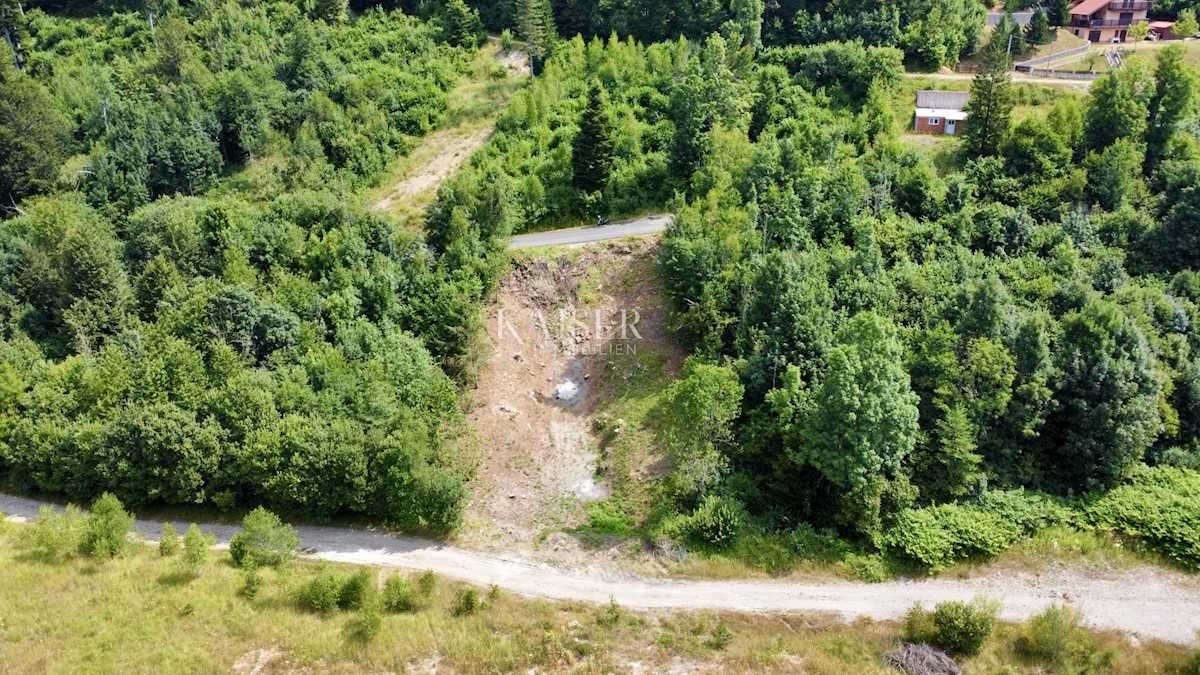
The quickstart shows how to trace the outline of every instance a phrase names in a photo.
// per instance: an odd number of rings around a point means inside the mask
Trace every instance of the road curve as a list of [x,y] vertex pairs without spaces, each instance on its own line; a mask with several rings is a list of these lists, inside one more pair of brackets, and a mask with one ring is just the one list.
[[[969,579],[913,579],[874,584],[848,582],[810,583],[779,581],[687,581],[649,578],[626,573],[560,569],[515,558],[471,551],[420,538],[363,529],[337,527],[297,526],[306,556],[324,560],[414,570],[430,569],[441,575],[480,585],[496,584],[507,591],[528,597],[606,604],[611,598],[628,609],[719,610],[750,612],[834,612],[846,618],[867,617],[878,620],[898,620],[916,601],[928,605],[947,600],[965,600],[981,594],[1003,602],[1002,619],[1020,622],[1055,602],[1067,601],[1083,613],[1089,626],[1182,644],[1194,644],[1200,624],[1200,579],[1149,567],[1108,572],[1055,567],[1039,574],[996,571]],[[0,493],[0,509],[11,522],[29,522],[44,503]],[[202,529],[217,536],[219,545],[225,545],[238,527],[226,525],[202,525]],[[156,539],[161,531],[160,522],[138,520],[136,526],[148,539]],[[186,524],[174,523],[181,532]]]
[[656,214],[645,217],[615,222],[605,225],[546,231],[514,236],[508,246],[509,250],[535,247],[575,245],[632,236],[646,235],[662,232],[673,222],[673,216],[668,214]]

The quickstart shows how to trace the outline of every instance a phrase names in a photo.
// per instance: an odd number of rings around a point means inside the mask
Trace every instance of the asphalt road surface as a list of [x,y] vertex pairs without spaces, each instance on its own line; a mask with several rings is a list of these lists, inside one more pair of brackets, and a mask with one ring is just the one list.
[[576,245],[631,236],[647,235],[662,232],[673,222],[673,216],[666,214],[658,214],[630,220],[613,222],[607,225],[556,230],[519,235],[512,238],[508,246],[509,250],[535,247]]
[[[1083,614],[1085,623],[1097,628],[1115,630],[1181,644],[1194,644],[1200,624],[1200,585],[1194,577],[1148,566],[1114,570],[1051,565],[1038,573],[1000,569],[984,570],[966,577],[910,578],[875,584],[844,581],[764,580],[678,580],[647,577],[619,570],[565,569],[531,562],[514,555],[498,555],[465,549],[429,540],[367,529],[297,525],[305,557],[382,567],[431,571],[478,585],[494,585],[521,596],[605,604],[611,600],[631,609],[723,610],[749,612],[833,612],[845,618],[868,617],[879,620],[898,620],[918,601],[928,606],[948,600],[968,600],[978,594],[1002,601],[1001,619],[1019,622],[1055,603],[1069,603]],[[30,522],[44,503],[0,493],[0,510],[12,522]],[[220,546],[226,546],[237,526],[201,524],[201,530],[215,534]],[[161,535],[161,522],[139,519],[134,526],[152,542]],[[175,523],[178,530],[185,531],[186,523]]]

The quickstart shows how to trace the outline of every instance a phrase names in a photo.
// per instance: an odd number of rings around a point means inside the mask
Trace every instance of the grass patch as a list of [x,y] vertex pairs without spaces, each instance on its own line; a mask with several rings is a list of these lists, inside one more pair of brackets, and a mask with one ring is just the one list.
[[[222,552],[196,579],[180,586],[156,582],[172,565],[151,546],[138,546],[122,557],[100,563],[78,559],[52,565],[21,554],[20,526],[0,522],[0,565],[6,582],[0,585],[0,659],[7,672],[228,672],[239,662],[267,660],[269,671],[316,670],[327,672],[405,671],[417,664],[437,662],[440,670],[469,673],[525,671],[627,672],[635,661],[648,671],[709,668],[723,672],[886,673],[881,654],[892,649],[902,630],[893,623],[860,622],[848,625],[826,615],[748,615],[706,612],[640,614],[619,607],[526,600],[424,575],[299,560],[281,569],[262,568],[254,595],[239,594],[246,578]],[[1115,673],[1173,672],[1191,657],[1184,648],[1146,642],[1135,648],[1120,634],[1088,633]],[[980,655],[966,662],[970,672],[1036,673],[1043,665],[1018,652],[1018,640],[1033,634],[1026,627],[1001,625]],[[358,591],[378,588],[381,598],[364,591],[355,604],[347,593],[343,607],[316,613],[297,606],[296,591],[329,574]]]

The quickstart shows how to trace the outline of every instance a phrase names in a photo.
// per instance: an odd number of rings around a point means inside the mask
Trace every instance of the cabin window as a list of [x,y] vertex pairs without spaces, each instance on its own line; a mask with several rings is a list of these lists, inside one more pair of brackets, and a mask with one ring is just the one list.
[[928,118],[928,124],[932,125],[936,125],[940,123],[940,118],[935,117],[932,117]]

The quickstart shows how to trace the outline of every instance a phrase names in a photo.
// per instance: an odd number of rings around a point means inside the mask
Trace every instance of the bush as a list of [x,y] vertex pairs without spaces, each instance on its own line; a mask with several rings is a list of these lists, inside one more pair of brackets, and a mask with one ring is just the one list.
[[1088,509],[1087,515],[1096,526],[1138,537],[1186,567],[1195,570],[1200,569],[1200,518],[1195,514],[1200,514],[1200,472],[1184,468],[1159,466],[1153,468],[1143,467],[1136,471],[1130,483],[1117,487],[1102,497]]
[[24,538],[25,544],[41,558],[51,561],[61,561],[75,556],[79,554],[87,529],[88,516],[77,507],[69,504],[64,513],[58,513],[48,506],[42,506],[32,527],[28,529]]
[[911,609],[905,620],[904,630],[905,640],[909,642],[931,644],[952,654],[970,656],[978,654],[994,630],[999,609],[996,603],[977,597],[969,603],[956,601],[939,603],[931,613],[919,605]]
[[344,581],[342,577],[323,563],[319,567],[316,575],[300,587],[296,595],[297,602],[302,606],[312,611],[324,614],[334,611],[337,607]]
[[398,575],[387,578],[384,586],[382,604],[387,611],[397,613],[414,611],[417,607],[417,601],[408,579]]
[[992,557],[1000,554],[1021,537],[1031,535],[1043,529],[1065,525],[1074,519],[1072,511],[1049,497],[1017,490],[984,493],[975,504],[947,504],[903,511],[884,535],[884,546],[936,572],[957,561],[974,556]]
[[500,33],[500,43],[503,50],[507,52],[512,50],[514,43],[514,39],[511,30],[506,28]]
[[210,558],[211,548],[215,543],[215,535],[203,533],[198,526],[193,523],[183,537],[183,550],[182,563],[196,573],[207,564]]
[[855,578],[868,583],[883,583],[891,578],[891,574],[887,564],[882,557],[876,554],[866,555],[848,554],[845,558],[845,565]]
[[436,588],[437,582],[437,577],[433,571],[427,570],[420,575],[417,582],[420,595],[425,598],[431,597]]
[[1097,644],[1081,627],[1081,613],[1066,605],[1054,604],[1041,613],[1031,618],[1016,641],[1015,648],[1022,656],[1057,669],[1066,669],[1074,665],[1085,665],[1093,660],[1098,650]]
[[744,508],[735,500],[709,495],[693,513],[669,525],[667,529],[697,546],[720,550],[727,548],[735,542],[744,525]]
[[243,530],[235,534],[230,540],[230,552],[235,565],[242,567],[252,563],[255,567],[268,566],[279,566],[291,560],[299,549],[300,539],[291,526],[281,522],[278,516],[260,507],[247,514],[243,520]]
[[350,636],[357,641],[367,643],[374,641],[382,631],[382,609],[377,598],[372,597],[362,604],[359,616],[350,625]]
[[375,588],[371,573],[366,569],[361,569],[343,581],[338,595],[337,604],[340,609],[347,610],[356,610],[362,608],[366,600],[372,595]]
[[239,591],[239,595],[246,599],[251,601],[255,599],[260,591],[264,582],[261,572],[256,568],[251,567],[245,569],[243,573],[243,585]]
[[705,644],[712,649],[719,651],[726,649],[733,641],[733,634],[723,620],[718,622]]
[[480,602],[477,591],[472,588],[465,588],[460,591],[452,611],[454,616],[465,616],[474,614],[480,608]]
[[106,491],[93,504],[91,517],[87,519],[87,525],[81,548],[84,553],[99,560],[107,560],[121,555],[128,549],[129,537],[133,530],[134,517],[126,511],[118,498]]
[[161,557],[171,557],[179,553],[181,546],[181,539],[173,523],[167,522],[163,526],[158,546],[158,551]]

